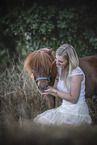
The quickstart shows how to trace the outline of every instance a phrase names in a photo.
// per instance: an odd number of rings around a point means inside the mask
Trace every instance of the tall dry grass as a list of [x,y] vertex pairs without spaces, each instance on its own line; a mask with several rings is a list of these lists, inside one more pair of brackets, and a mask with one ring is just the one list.
[[31,120],[38,114],[48,109],[49,109],[49,105],[47,97],[40,94],[39,93],[35,84],[33,84],[33,83],[28,76],[28,75],[23,69],[23,62],[18,63],[20,64],[15,65],[13,64],[11,68],[7,69],[1,74],[0,79],[0,104],[1,112],[0,114],[2,123],[8,126],[12,124],[13,121],[15,123],[13,124],[21,125],[21,121],[22,123],[25,119],[27,120]]
[[[49,103],[46,95],[40,95],[35,84],[31,81],[27,74],[23,69],[23,62],[21,61],[16,65],[13,64],[9,69],[6,68],[4,72],[1,74],[0,79],[0,140],[2,137],[2,133],[10,134],[9,136],[11,141],[12,135],[17,138],[15,138],[15,142],[16,141],[18,137],[22,138],[22,142],[26,136],[29,140],[29,134],[32,135],[30,139],[32,139],[32,142],[37,142],[37,134],[41,141],[43,143],[41,144],[46,144],[48,140],[52,141],[57,144],[56,140],[60,139],[59,144],[65,139],[65,143],[73,143],[73,145],[76,141],[76,137],[74,137],[75,139],[74,141],[72,137],[73,133],[73,129],[71,135],[70,134],[71,130],[67,131],[67,130],[62,128],[62,130],[58,129],[52,129],[47,132],[46,131],[48,130],[45,130],[39,131],[40,127],[35,127],[32,122],[33,122],[33,118],[37,116],[37,114],[38,114],[48,109],[49,109]],[[91,98],[86,100],[88,104],[91,117],[93,118],[94,129],[89,129],[91,130],[89,131],[94,133],[94,138],[96,132],[97,126],[96,127],[97,119],[97,102],[92,100]],[[61,100],[57,100],[57,105],[59,105]],[[46,134],[46,138],[44,140],[44,138],[45,133]],[[89,136],[86,136],[87,140],[88,139],[87,137]],[[66,140],[67,137],[69,140]],[[38,128],[38,132],[36,131]],[[65,134],[63,134],[64,132],[65,130]],[[80,139],[78,135],[79,141]],[[87,132],[86,130],[83,131]],[[17,133],[17,134],[14,133],[18,132]],[[70,139],[71,142],[69,142]],[[81,143],[83,142],[78,142]]]

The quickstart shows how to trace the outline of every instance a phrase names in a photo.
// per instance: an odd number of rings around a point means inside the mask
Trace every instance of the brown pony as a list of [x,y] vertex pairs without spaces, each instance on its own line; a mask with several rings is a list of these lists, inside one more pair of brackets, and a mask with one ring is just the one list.
[[82,69],[85,74],[86,82],[85,86],[86,84],[86,98],[94,96],[97,96],[97,55],[93,56],[87,56],[79,59],[79,63],[80,61],[79,65]]
[[[55,78],[56,78],[57,73],[57,69],[55,63],[53,63],[54,61],[54,53],[55,53],[52,49],[42,48],[44,49],[37,50],[31,53],[27,58],[25,62],[24,67],[28,72],[31,77],[32,72],[34,73],[35,79],[36,81],[39,78],[44,77],[48,78],[49,76],[49,71],[51,68],[51,73],[50,78],[49,80],[45,79],[44,80],[40,79],[37,83],[38,87],[41,91],[45,89],[47,89],[48,85],[49,85],[53,86]],[[97,97],[97,56],[88,56],[79,59],[80,63],[80,66],[84,72],[86,77],[86,98],[89,97],[93,97],[91,96],[96,95]]]
[[52,49],[42,48],[39,50],[37,50],[31,53],[27,58],[24,64],[24,69],[26,69],[30,77],[33,72],[35,80],[35,81],[39,78],[47,78],[45,79],[41,79],[37,81],[38,89],[39,87],[40,91],[42,91],[48,88],[48,85],[53,86],[54,84],[55,79],[57,74],[57,69],[55,63],[53,63],[55,59],[54,56],[55,52],[51,50],[53,49],[51,48]]

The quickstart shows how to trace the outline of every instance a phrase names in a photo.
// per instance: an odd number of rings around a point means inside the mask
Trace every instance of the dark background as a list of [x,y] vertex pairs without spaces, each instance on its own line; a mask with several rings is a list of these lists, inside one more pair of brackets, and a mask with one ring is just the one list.
[[[39,47],[45,47],[45,43],[40,39],[45,37],[50,43],[48,45],[49,47],[53,47],[56,51],[56,46],[58,46],[65,42],[66,43],[68,43],[70,38],[70,43],[74,46],[78,53],[79,57],[82,57],[88,55],[93,55],[97,54],[97,9],[96,0],[89,1],[87,0],[84,1],[80,0],[55,0],[57,1],[49,0],[13,0],[1,0],[0,3],[0,49],[1,67],[0,65],[1,70],[4,70],[4,68],[9,67],[12,60],[16,60],[14,61],[17,62],[19,56],[22,58],[26,57],[27,53],[26,39],[25,38],[24,33],[29,31],[31,34],[31,39],[32,47],[34,41],[37,42],[41,40],[42,44],[39,44]],[[34,29],[30,28],[28,29],[27,17],[26,12],[27,12],[32,8],[35,3],[36,3],[37,7],[36,13],[35,10],[31,13],[35,12],[35,14],[39,13],[38,15],[38,16],[42,15],[45,11],[47,14],[48,6],[54,6],[58,11],[55,12],[55,16],[54,16],[50,19],[51,23],[52,24],[53,24],[55,28],[50,32],[49,31],[49,27],[47,28],[42,28],[45,30],[42,30],[40,25],[37,27],[35,36],[33,33]],[[67,19],[65,16],[65,20],[69,26],[65,27],[61,25],[59,28],[57,24],[58,20],[62,25],[64,18],[61,22],[61,14],[60,17],[60,21],[57,17],[61,11],[65,10],[63,9],[67,10],[67,15],[68,15]],[[46,14],[42,17],[39,17],[40,23],[41,24],[46,23],[47,22],[43,20],[47,17]],[[79,16],[73,16],[73,18],[69,16],[69,11],[72,14],[76,13],[75,14]],[[18,30],[19,29],[23,29],[15,35],[15,32],[14,32],[17,27],[17,32]],[[22,15],[21,20],[21,24],[20,24],[18,16],[20,14]],[[23,13],[26,18],[25,24],[24,26],[23,17]],[[21,45],[19,46],[17,45],[19,41],[21,41]],[[18,27],[17,25],[14,29],[15,23],[17,23]],[[43,10],[39,7],[42,5]],[[39,8],[39,12],[38,12],[37,13],[38,9]],[[28,17],[32,14],[30,13]],[[31,20],[30,24],[30,26],[32,22]],[[35,22],[38,19],[36,18]],[[71,30],[68,28],[71,27]],[[65,35],[63,33],[64,31]],[[48,43],[47,41],[46,44]],[[29,48],[30,50],[30,45]]]

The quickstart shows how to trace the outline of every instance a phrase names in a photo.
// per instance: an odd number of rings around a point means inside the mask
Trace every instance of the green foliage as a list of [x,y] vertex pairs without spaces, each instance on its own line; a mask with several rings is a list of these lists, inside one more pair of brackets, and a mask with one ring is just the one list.
[[[68,43],[72,44],[75,48],[80,58],[81,57],[88,55],[96,54],[97,48],[97,35],[96,37],[97,31],[96,25],[97,23],[96,14],[96,10],[91,9],[91,7],[87,6],[74,7],[64,8],[61,9],[55,6],[48,5],[46,6],[36,4],[38,3],[34,3],[31,7],[24,9],[19,8],[21,7],[17,7],[10,12],[4,17],[0,20],[0,24],[2,37],[9,36],[15,40],[15,47],[9,51],[9,47],[5,46],[6,45],[2,42],[2,38],[0,38],[0,48],[1,48],[0,52],[0,56],[3,59],[2,64],[6,63],[7,59],[9,61],[12,56],[10,56],[11,51],[15,52],[16,55],[24,56],[26,57],[29,49],[33,51],[39,49],[43,47],[49,47],[47,48],[53,47],[55,51],[58,47],[64,43]],[[9,56],[5,57],[7,51],[9,52]],[[11,43],[11,41],[8,42]]]

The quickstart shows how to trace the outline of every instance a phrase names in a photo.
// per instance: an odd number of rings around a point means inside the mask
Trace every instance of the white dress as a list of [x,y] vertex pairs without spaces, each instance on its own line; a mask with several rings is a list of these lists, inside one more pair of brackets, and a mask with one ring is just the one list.
[[[35,117],[33,121],[36,123],[43,125],[52,126],[50,125],[54,125],[61,126],[59,125],[72,126],[76,126],[90,124],[92,123],[92,120],[89,114],[88,107],[85,100],[85,76],[83,72],[80,67],[78,67],[72,71],[71,76],[83,74],[84,77],[82,82],[81,83],[81,89],[78,101],[76,104],[74,104],[70,102],[63,99],[61,106],[60,106],[57,108],[51,109],[46,111],[41,114],[39,114],[36,118]],[[70,93],[70,81],[69,84],[69,91],[65,88],[64,87],[64,81],[62,80],[60,80],[61,69],[59,69],[59,80],[57,84],[57,89],[62,92],[69,93]]]

